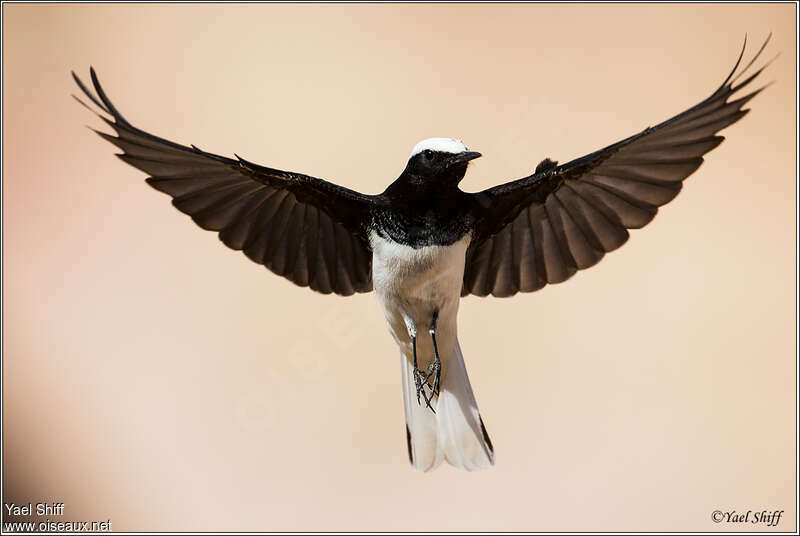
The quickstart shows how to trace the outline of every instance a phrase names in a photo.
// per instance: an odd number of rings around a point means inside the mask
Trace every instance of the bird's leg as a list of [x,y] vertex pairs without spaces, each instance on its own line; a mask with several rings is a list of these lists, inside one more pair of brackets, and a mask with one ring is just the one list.
[[425,400],[428,408],[435,412],[430,403],[430,399],[425,394],[423,389],[427,383],[428,377],[425,372],[418,368],[416,345],[416,335],[411,335],[413,358],[413,372],[416,389],[416,392],[418,404],[420,404],[420,393]]
[[433,346],[435,357],[435,361],[428,366],[428,373],[426,377],[426,384],[433,375],[433,383],[431,389],[431,400],[434,395],[439,395],[441,371],[441,361],[436,340],[436,333],[438,317],[438,310],[434,310],[433,316],[429,331],[432,338]]

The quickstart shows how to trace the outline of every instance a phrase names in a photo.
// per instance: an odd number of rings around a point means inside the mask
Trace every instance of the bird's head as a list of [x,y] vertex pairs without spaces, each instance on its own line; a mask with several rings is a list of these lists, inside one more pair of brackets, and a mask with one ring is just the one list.
[[479,152],[472,152],[459,140],[448,138],[429,138],[417,143],[412,151],[404,174],[414,182],[432,185],[452,186],[456,185],[463,179],[469,162],[481,156]]

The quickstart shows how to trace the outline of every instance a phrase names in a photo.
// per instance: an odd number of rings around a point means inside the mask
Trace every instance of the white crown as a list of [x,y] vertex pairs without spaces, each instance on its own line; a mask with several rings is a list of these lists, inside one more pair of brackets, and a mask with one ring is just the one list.
[[423,151],[428,150],[451,153],[456,154],[468,151],[468,149],[461,140],[449,138],[428,138],[417,143],[414,147],[409,158],[411,158]]

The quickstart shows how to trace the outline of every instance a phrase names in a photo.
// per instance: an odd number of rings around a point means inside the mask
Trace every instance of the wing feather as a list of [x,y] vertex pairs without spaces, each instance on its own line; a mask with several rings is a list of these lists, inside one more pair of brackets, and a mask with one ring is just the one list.
[[744,56],[745,46],[726,79],[707,99],[664,122],[595,152],[562,165],[540,165],[533,175],[492,188],[476,194],[484,211],[479,217],[467,255],[462,294],[505,296],[538,290],[546,284],[563,282],[580,270],[593,266],[607,253],[621,246],[629,237],[628,229],[642,228],[654,218],[659,208],[674,199],[681,190],[683,181],[702,165],[704,155],[719,145],[725,139],[716,133],[740,119],[749,112],[744,106],[765,88],[761,88],[734,99],[734,94],[752,82],[771,61],[735,84],[755,62],[769,41],[769,36],[753,58],[736,74]]
[[171,196],[174,207],[191,217],[201,228],[218,232],[222,242],[230,248],[243,251],[247,257],[301,286],[307,286],[318,292],[348,295],[372,290],[371,253],[365,230],[374,198],[310,176],[259,166],[237,157],[232,159],[203,151],[194,146],[185,146],[154,136],[131,125],[109,100],[98,80],[95,71],[90,69],[94,93],[73,73],[74,81],[99,112],[94,110],[76,97],[79,102],[94,112],[115,131],[116,135],[94,131],[123,151],[118,158],[150,175],[145,181],[154,188]]

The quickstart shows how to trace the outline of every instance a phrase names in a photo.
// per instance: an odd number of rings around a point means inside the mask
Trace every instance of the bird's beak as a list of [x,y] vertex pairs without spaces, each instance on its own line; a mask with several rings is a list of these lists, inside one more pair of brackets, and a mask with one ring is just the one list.
[[467,151],[454,155],[448,159],[448,166],[457,165],[455,164],[465,163],[482,156],[481,153]]

